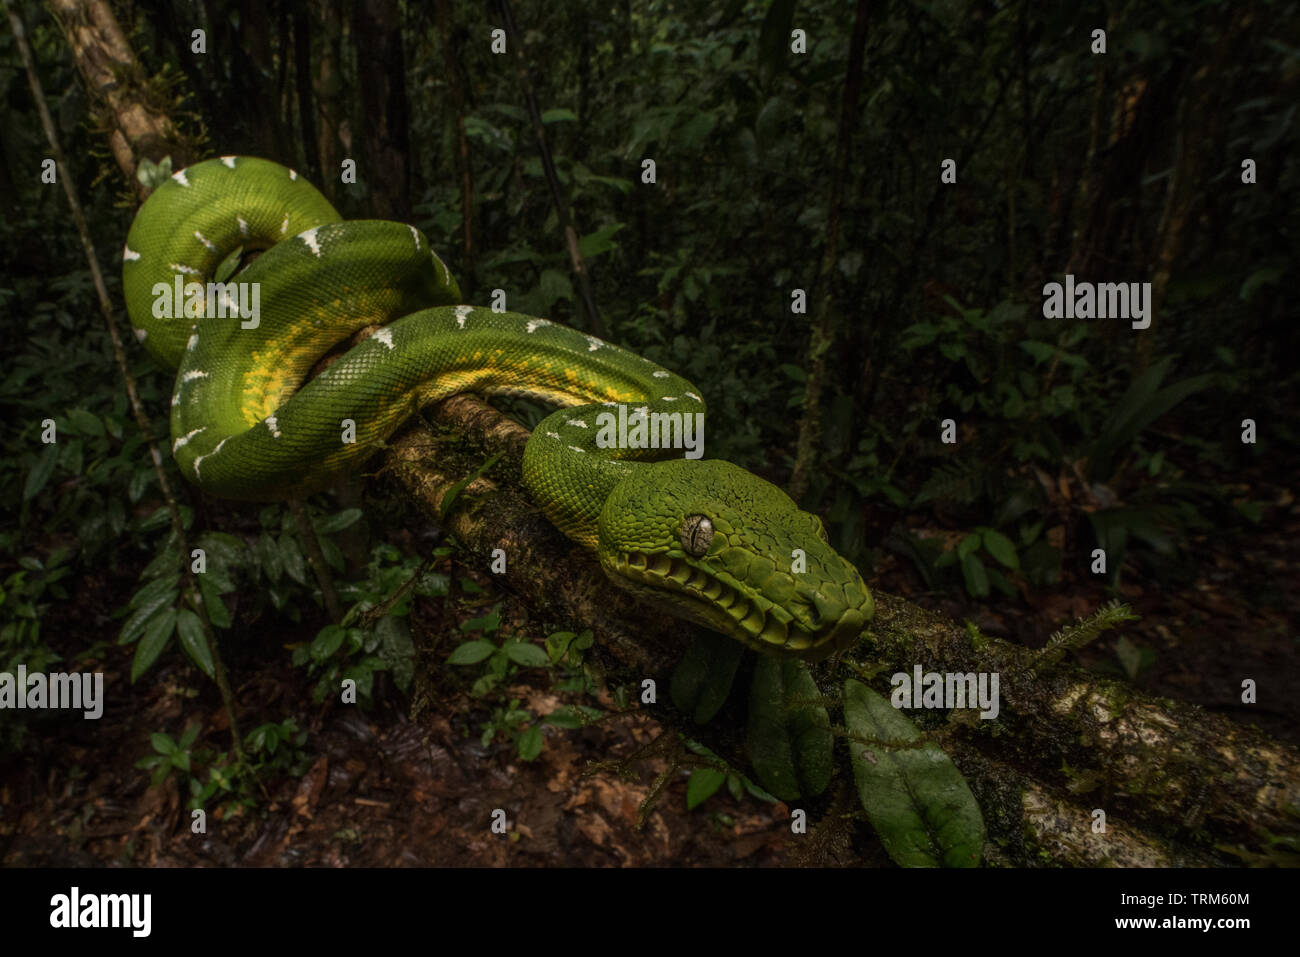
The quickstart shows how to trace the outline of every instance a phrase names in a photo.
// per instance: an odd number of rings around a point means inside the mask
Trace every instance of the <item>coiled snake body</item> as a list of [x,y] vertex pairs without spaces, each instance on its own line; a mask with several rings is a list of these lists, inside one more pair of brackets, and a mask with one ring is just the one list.
[[[224,157],[189,166],[156,189],[134,218],[123,254],[123,291],[137,337],[156,359],[177,370],[171,408],[172,451],[183,476],[216,496],[272,501],[321,487],[341,471],[358,466],[420,406],[463,391],[531,396],[563,407],[540,422],[525,448],[523,482],[545,515],[570,538],[593,551],[614,582],[758,650],[816,659],[857,639],[874,606],[857,570],[829,546],[819,518],[800,510],[782,491],[730,462],[668,457],[671,449],[600,447],[596,417],[624,405],[626,416],[704,413],[704,402],[694,385],[638,355],[548,320],[460,304],[457,284],[419,229],[387,221],[344,221],[316,189],[283,165],[248,157]],[[308,382],[309,370],[335,345],[369,325],[382,327]],[[261,253],[226,284],[210,286],[221,264],[238,251]],[[194,282],[217,295],[186,297],[209,316],[189,314],[171,293]],[[240,317],[235,290],[257,288],[258,315]]]

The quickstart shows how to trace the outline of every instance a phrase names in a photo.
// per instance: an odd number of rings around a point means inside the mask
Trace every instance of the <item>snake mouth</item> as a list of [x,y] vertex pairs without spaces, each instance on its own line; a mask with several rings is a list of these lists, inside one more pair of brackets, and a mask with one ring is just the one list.
[[617,581],[638,594],[664,603],[702,624],[735,638],[752,649],[812,660],[818,660],[849,645],[858,638],[870,615],[861,608],[849,608],[836,618],[808,627],[784,607],[749,589],[729,582],[670,555],[629,552],[614,557],[609,568],[618,574]]

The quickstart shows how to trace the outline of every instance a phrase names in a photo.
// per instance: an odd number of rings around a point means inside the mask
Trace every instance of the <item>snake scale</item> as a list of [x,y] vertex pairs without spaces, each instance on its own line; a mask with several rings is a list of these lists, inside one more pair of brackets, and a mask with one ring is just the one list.
[[[200,162],[176,173],[153,192],[134,218],[123,253],[123,291],[136,336],[156,360],[177,371],[171,403],[172,452],[182,474],[205,491],[228,498],[270,502],[321,488],[342,471],[358,467],[419,407],[463,391],[530,396],[561,407],[538,424],[525,448],[522,482],[548,519],[573,540],[592,551],[615,584],[758,650],[815,660],[854,641],[874,612],[873,601],[856,568],[829,546],[820,518],[803,511],[781,490],[732,463],[674,455],[672,449],[619,447],[598,441],[601,412],[647,417],[703,414],[705,405],[694,385],[642,356],[549,320],[462,304],[457,284],[420,229],[388,221],[344,221],[323,195],[292,170],[268,160],[229,156]],[[307,382],[310,372],[323,356],[367,327],[380,327]],[[225,283],[215,283],[221,264],[244,264]]]

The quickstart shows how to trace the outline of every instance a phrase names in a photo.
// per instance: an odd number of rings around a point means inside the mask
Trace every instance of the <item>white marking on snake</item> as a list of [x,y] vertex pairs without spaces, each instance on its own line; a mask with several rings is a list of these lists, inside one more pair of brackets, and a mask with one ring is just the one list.
[[318,259],[321,255],[321,246],[317,235],[319,226],[308,230],[300,234],[298,238],[302,239]]
[[232,284],[223,284],[221,299],[225,306],[225,314],[232,316],[239,314],[239,305],[232,292]]
[[196,456],[192,464],[196,478],[200,478],[200,464],[205,458],[213,456],[219,452],[229,437],[222,439],[213,449],[209,454]]
[[546,434],[547,436],[560,441],[560,435],[549,430]]
[[385,327],[376,332],[372,337],[387,346],[390,350],[395,348],[392,338],[392,329]]
[[281,438],[281,433],[278,428],[278,424],[275,415],[269,415],[264,421],[268,429],[274,438]]
[[632,410],[634,414],[641,417],[646,417],[649,413],[649,408],[644,406]]
[[585,450],[579,447],[570,445],[568,448],[576,452],[585,452]]
[[666,371],[658,370],[652,373],[653,377],[658,378],[666,378],[671,375]]
[[209,377],[209,373],[198,370],[190,370],[181,375],[181,384],[185,384],[191,381]]
[[175,454],[179,449],[185,445],[196,435],[206,429],[206,427],[201,427],[191,431],[185,435],[175,440],[173,444],[173,454]]
[[291,168],[289,170],[289,177],[291,181],[296,181],[297,177],[296,171]]
[[439,259],[438,261],[442,268],[444,275],[444,282],[449,285],[452,281],[449,269],[444,262]]
[[685,395],[693,399],[698,402],[703,402],[702,398],[698,395],[692,392],[686,391]]
[[289,213],[286,212],[281,228],[281,234],[283,235],[287,233],[287,231],[289,220]]
[[235,156],[221,156],[221,163],[234,170],[236,158]]
[[605,401],[600,404],[606,406],[613,407],[618,405],[619,403],[612,401]]
[[184,169],[173,174],[172,178],[181,185],[188,188],[190,185],[186,177],[186,172]]
[[218,247],[201,234],[197,229],[194,233],[195,238],[199,240],[205,247],[211,251],[216,252]]
[[552,324],[548,320],[542,319],[531,319],[526,324],[526,332],[532,334],[539,327]]
[[196,268],[183,264],[175,263],[170,263],[170,268],[174,271],[184,274],[200,275],[200,271]]
[[668,402],[677,401],[677,397],[671,396],[662,396],[662,401]]
[[124,245],[123,256],[124,261],[132,261],[139,260],[141,257],[140,253],[130,249],[129,245]]
[[173,395],[171,401],[171,406],[174,407],[178,406],[180,403],[180,395],[179,391],[175,391]]
[[467,305],[461,305],[456,307],[455,312],[457,324],[460,329],[464,329],[466,319],[472,310],[472,307]]
[[605,345],[607,345],[601,340],[592,336],[588,336],[586,337],[588,344],[588,351],[595,351]]
[[589,427],[585,421],[574,419],[570,419],[566,421],[566,425],[584,428],[584,429]]
[[144,342],[148,333],[146,329],[142,328],[136,328],[134,331],[136,337],[139,342]]
[[237,217],[237,223],[238,223],[241,236],[247,237],[249,234],[249,227],[247,222],[241,217]]
[[193,350],[198,344],[199,338],[197,333],[193,333],[189,338],[186,345],[187,350]]
[[413,226],[409,226],[415,242],[415,247],[418,252],[420,248],[420,235],[418,230]]

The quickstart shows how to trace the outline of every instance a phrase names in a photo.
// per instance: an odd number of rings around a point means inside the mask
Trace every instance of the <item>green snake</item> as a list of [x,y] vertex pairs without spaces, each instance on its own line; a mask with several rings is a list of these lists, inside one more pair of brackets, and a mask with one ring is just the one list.
[[[686,457],[680,450],[611,446],[613,414],[658,424],[671,439],[672,413],[702,424],[705,405],[694,385],[642,356],[548,320],[461,303],[457,284],[420,229],[388,221],[344,221],[320,192],[288,168],[266,160],[229,156],[193,164],[162,183],[139,209],[123,251],[123,291],[136,336],[154,359],[177,371],[171,403],[172,452],[182,474],[205,491],[228,498],[270,502],[322,488],[342,471],[358,467],[418,408],[460,392],[529,396],[561,407],[539,423],[524,448],[522,482],[547,518],[571,539],[595,553],[607,575],[620,586],[758,650],[816,660],[854,641],[873,614],[874,603],[856,568],[830,547],[820,518],[800,510],[783,491],[728,461]],[[311,379],[308,374],[330,350],[369,327],[380,327]],[[215,279],[232,266],[242,266],[222,284]]]

